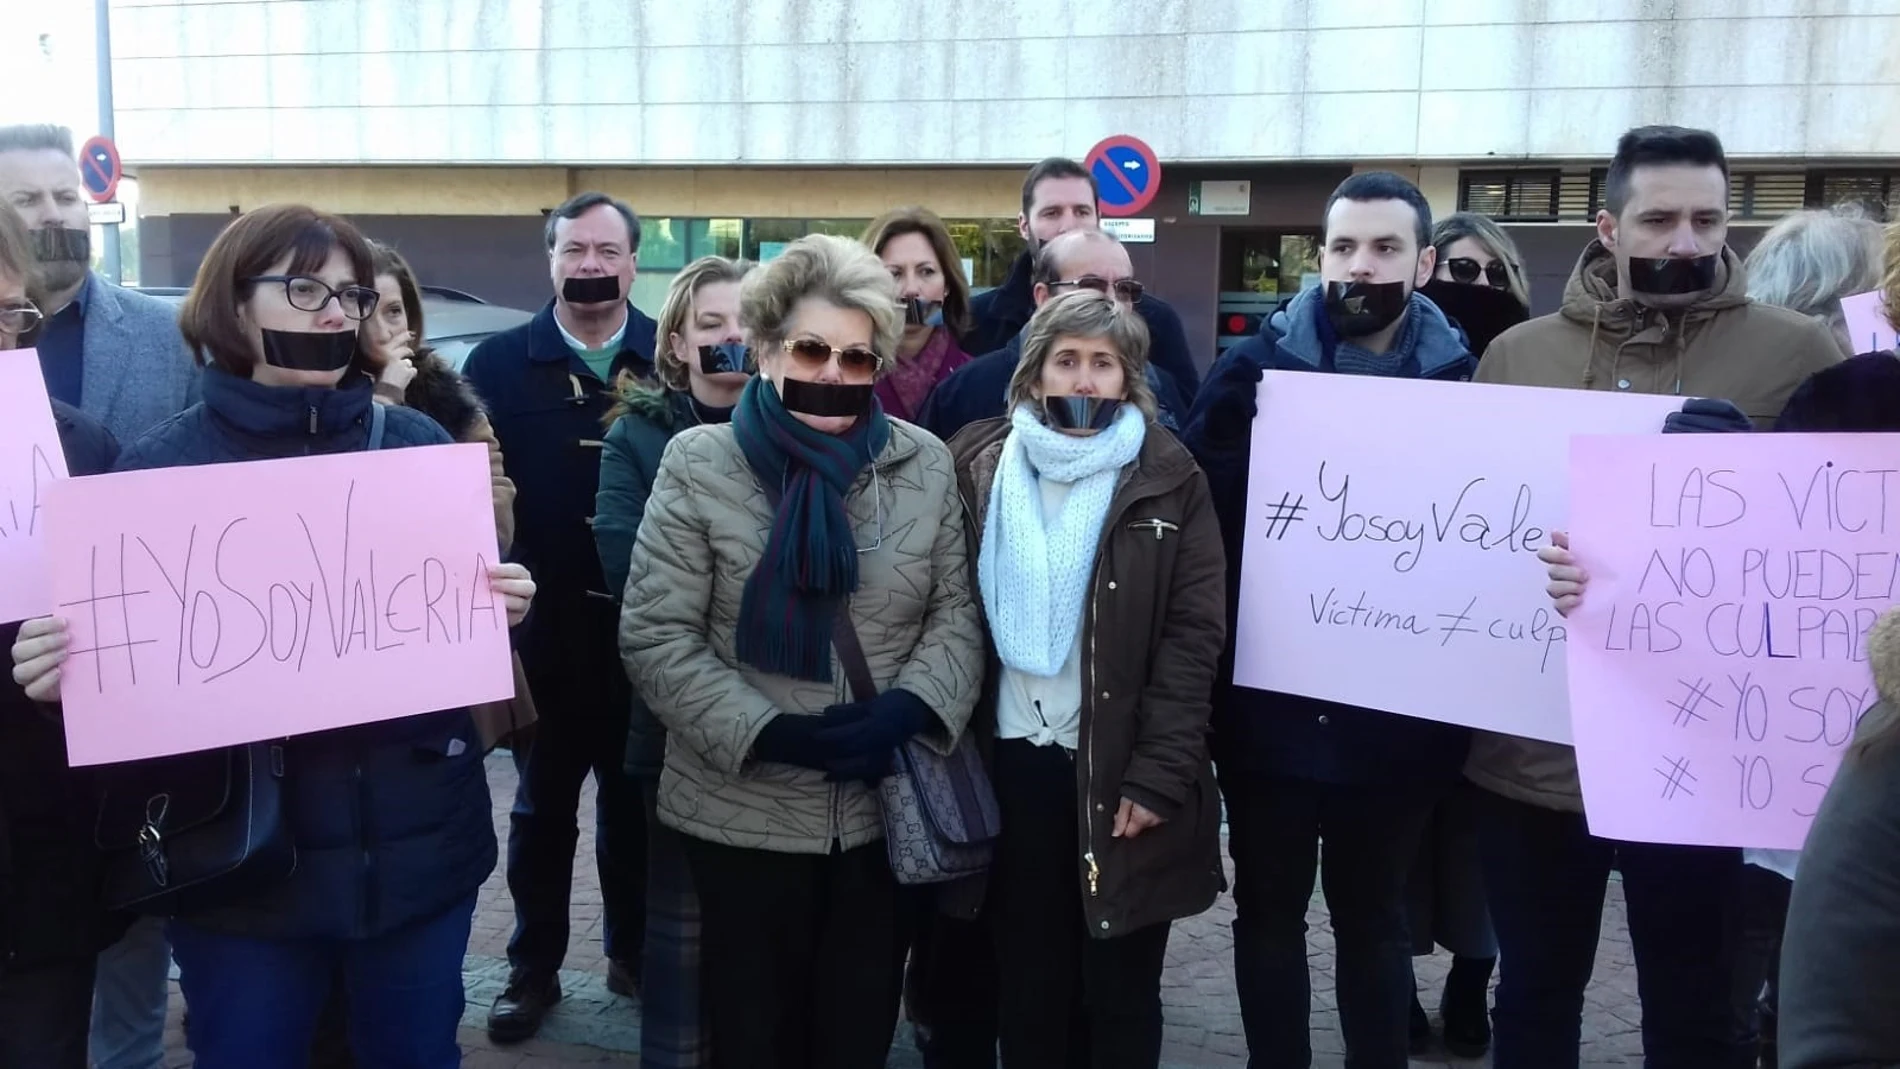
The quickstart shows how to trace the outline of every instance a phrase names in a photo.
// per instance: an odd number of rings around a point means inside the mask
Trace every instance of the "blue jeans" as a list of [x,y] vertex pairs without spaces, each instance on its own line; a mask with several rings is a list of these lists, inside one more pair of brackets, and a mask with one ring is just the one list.
[[226,935],[176,921],[169,929],[191,1018],[187,1036],[197,1069],[303,1069],[308,1063],[317,1021],[339,970],[345,987],[350,1046],[361,1069],[456,1069],[462,1062],[456,1033],[465,1007],[462,970],[476,900],[473,895],[436,917],[376,938],[363,940],[275,940]]
[[1541,808],[1485,792],[1480,808],[1480,847],[1501,963],[1495,999],[1492,1063],[1495,1069],[1577,1069],[1584,996],[1593,971],[1608,877],[1613,864],[1621,874],[1642,1014],[1645,1069],[1741,1069],[1755,1064],[1751,1048],[1735,1026],[1732,994],[1737,956],[1729,934],[1741,862],[1739,850],[1612,841],[1589,834],[1584,815]]
[[1229,820],[1229,851],[1234,863],[1234,944],[1236,980],[1251,1069],[1304,1069],[1312,1064],[1309,1024],[1311,989],[1306,920],[1317,871],[1335,935],[1337,1004],[1348,1069],[1405,1069],[1408,1064],[1408,1014],[1414,991],[1405,896],[1408,876],[1432,807],[1445,788],[1435,785],[1343,785],[1276,777],[1228,774],[1221,783]]
[[90,1053],[94,1069],[160,1069],[164,1062],[164,1037],[169,998],[169,978],[172,961],[163,919],[146,917],[135,922],[120,941],[99,955],[91,1018]]

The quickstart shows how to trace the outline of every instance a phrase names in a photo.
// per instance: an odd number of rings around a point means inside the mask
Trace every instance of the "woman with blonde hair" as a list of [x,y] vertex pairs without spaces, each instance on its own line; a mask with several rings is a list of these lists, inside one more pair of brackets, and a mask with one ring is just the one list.
[[945,224],[933,213],[921,207],[903,207],[887,213],[869,225],[862,241],[881,258],[898,286],[898,303],[904,314],[904,325],[893,364],[877,385],[877,395],[888,415],[914,422],[935,386],[973,358],[962,349],[959,338],[969,327],[969,288],[960,256]]
[[1432,279],[1420,290],[1466,333],[1470,353],[1481,358],[1491,341],[1511,327],[1528,320],[1531,301],[1528,280],[1520,253],[1511,237],[1491,219],[1472,212],[1458,212],[1440,219],[1432,231],[1437,260]]
[[621,649],[637,692],[669,734],[657,798],[660,821],[680,832],[701,908],[705,1000],[720,1069],[881,1069],[887,1057],[899,1001],[899,893],[886,854],[876,783],[890,772],[896,750],[913,738],[946,755],[959,737],[978,696],[983,664],[977,609],[971,597],[962,516],[950,454],[937,439],[884,413],[873,386],[896,352],[901,324],[896,285],[876,256],[857,242],[816,234],[797,241],[744,282],[739,315],[753,342],[757,375],[742,389],[729,424],[687,427],[665,449],[631,554],[621,620]]
[[[668,444],[680,431],[693,426],[728,424],[740,395],[749,381],[750,359],[740,318],[740,287],[753,265],[710,255],[694,261],[672,279],[658,318],[655,375],[650,381],[624,374],[617,384],[620,399],[608,416],[593,529],[609,591],[625,589],[633,546]],[[625,771],[641,785],[648,834],[646,924],[641,983],[641,1064],[656,1069],[693,1069],[710,1063],[710,1033],[701,1010],[700,908],[679,834],[658,820],[658,789],[668,742],[664,727],[636,693],[630,707]]]
[[1226,631],[1225,555],[1206,479],[1175,436],[1155,428],[1156,404],[1146,376],[1148,332],[1140,317],[1101,292],[1081,291],[1051,299],[1033,316],[1009,391],[1011,416],[970,425],[952,442],[962,493],[972,516],[972,543],[993,665],[977,723],[1001,809],[1002,831],[983,909],[996,955],[999,1036],[1004,1069],[1062,1066],[1154,1068],[1163,1039],[1160,981],[1171,922],[1207,910],[1223,885],[1218,838],[1220,806],[1207,740],[1211,692]]

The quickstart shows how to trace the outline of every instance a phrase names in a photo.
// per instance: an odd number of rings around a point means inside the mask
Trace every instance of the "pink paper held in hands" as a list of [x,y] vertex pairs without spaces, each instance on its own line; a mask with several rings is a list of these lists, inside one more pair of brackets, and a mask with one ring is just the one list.
[[46,557],[44,501],[49,485],[68,474],[36,352],[32,350],[0,351],[0,448],[0,544],[0,624],[48,614],[52,604]]
[[1569,681],[1574,737],[1590,831],[1613,840],[1798,849],[1861,715],[1876,701],[1866,642],[1876,620],[1900,600],[1900,435],[1713,434],[1573,440],[1571,546],[1591,579],[1582,604],[1570,618]]
[[1565,624],[1551,606],[1537,552],[1566,521],[1569,435],[1577,432],[1655,435],[1680,398],[1344,375],[1268,372],[1261,385],[1252,441],[1246,538],[1241,565],[1235,684],[1545,740],[1570,741],[1564,675]]
[[513,679],[504,602],[491,591],[488,570],[498,559],[486,446],[456,445],[145,471],[62,481],[46,497],[54,598],[70,629],[70,656],[63,670],[62,698],[70,759],[75,766],[135,760],[368,723],[511,697]]

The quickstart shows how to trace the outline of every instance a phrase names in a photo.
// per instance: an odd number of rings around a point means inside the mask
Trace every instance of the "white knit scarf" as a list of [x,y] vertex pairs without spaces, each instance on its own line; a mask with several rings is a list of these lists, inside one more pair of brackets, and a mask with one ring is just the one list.
[[[1073,647],[1099,539],[1121,470],[1139,455],[1147,431],[1146,417],[1135,405],[1125,405],[1110,428],[1090,437],[1066,435],[1043,424],[1028,404],[1015,408],[991,491],[979,555],[979,585],[1001,661],[1010,668],[1039,677],[1057,676]],[[1071,485],[1066,500],[1055,517],[1044,517],[1039,478]]]

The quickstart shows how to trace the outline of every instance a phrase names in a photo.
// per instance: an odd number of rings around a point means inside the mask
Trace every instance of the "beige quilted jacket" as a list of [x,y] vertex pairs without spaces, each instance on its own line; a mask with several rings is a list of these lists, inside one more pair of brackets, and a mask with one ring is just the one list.
[[[765,673],[736,659],[735,628],[743,587],[764,551],[773,516],[760,484],[743,457],[730,425],[688,428],[671,441],[662,460],[632,553],[620,627],[621,650],[634,686],[670,734],[658,798],[661,821],[691,836],[736,847],[808,854],[854,848],[883,838],[875,794],[860,783],[827,784],[821,772],[757,760],[750,753],[759,730],[774,714],[811,715],[850,699],[845,674],[834,655],[833,682],[818,683]],[[860,549],[860,586],[849,608],[878,688],[904,688],[924,701],[941,720],[924,737],[945,750],[965,727],[980,692],[985,655],[977,607],[971,595],[961,505],[950,453],[942,443],[910,424],[892,419],[890,443],[861,478],[846,503]]]

